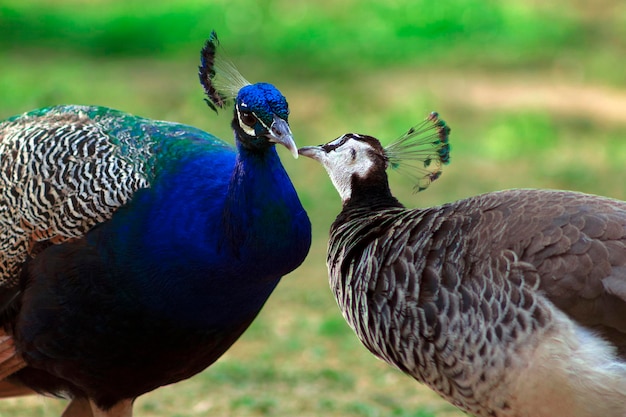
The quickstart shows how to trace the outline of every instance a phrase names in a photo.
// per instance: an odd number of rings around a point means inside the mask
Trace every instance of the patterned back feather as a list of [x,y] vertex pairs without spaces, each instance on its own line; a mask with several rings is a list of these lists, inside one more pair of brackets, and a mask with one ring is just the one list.
[[131,135],[120,135],[118,144],[112,142],[101,126],[88,117],[89,108],[75,107],[59,107],[37,111],[0,125],[0,240],[0,286],[16,286],[20,267],[28,256],[35,256],[37,251],[42,250],[41,241],[46,245],[61,243],[83,235],[95,225],[108,220],[116,209],[127,203],[137,189],[150,186],[146,163],[149,152],[148,142],[139,148],[129,142]]
[[[0,287],[12,287],[16,285],[22,263],[49,245],[61,243],[82,236],[95,225],[110,219],[116,210],[128,203],[137,190],[149,187],[160,168],[160,159],[167,160],[176,159],[187,143],[196,139],[216,149],[234,150],[229,145],[198,129],[174,123],[145,119],[107,108],[82,106],[57,106],[36,110],[10,119],[0,125]],[[168,138],[168,131],[178,132]],[[185,138],[176,136],[185,131]]]

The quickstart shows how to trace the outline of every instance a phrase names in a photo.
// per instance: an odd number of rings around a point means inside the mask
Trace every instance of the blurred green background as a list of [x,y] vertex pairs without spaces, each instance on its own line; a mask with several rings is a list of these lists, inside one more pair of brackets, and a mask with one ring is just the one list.
[[[299,146],[322,143],[349,131],[371,134],[388,143],[436,109],[452,128],[452,162],[439,180],[423,193],[413,195],[411,179],[391,174],[393,192],[408,206],[430,206],[488,191],[520,187],[562,188],[626,199],[626,60],[626,3],[619,0],[489,1],[357,0],[307,2],[294,0],[243,1],[159,0],[0,0],[0,119],[32,109],[55,104],[98,104],[147,117],[193,124],[232,142],[230,109],[217,116],[205,106],[196,74],[200,49],[212,29],[216,29],[228,55],[248,80],[274,82],[290,101],[292,130]],[[375,359],[361,347],[344,322],[327,287],[325,253],[328,228],[341,205],[322,168],[309,160],[294,160],[282,149],[280,153],[314,225],[314,243],[309,257],[302,267],[284,279],[253,326],[216,365],[190,380],[143,396],[135,403],[137,416],[383,416],[418,417],[463,415],[418,384]],[[0,400],[0,416],[52,416],[60,414],[62,401],[38,398]]]

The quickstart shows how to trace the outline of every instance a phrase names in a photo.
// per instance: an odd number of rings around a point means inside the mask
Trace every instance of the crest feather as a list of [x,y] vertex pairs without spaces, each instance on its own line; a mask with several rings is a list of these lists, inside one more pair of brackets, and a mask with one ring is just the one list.
[[440,119],[437,112],[432,112],[424,121],[414,126],[394,142],[384,148],[389,165],[393,169],[401,169],[416,180],[415,192],[424,191],[432,182],[439,178],[442,172],[442,166],[450,163],[450,150],[449,139],[450,129],[444,121]]
[[201,52],[201,63],[198,74],[200,82],[204,89],[207,96],[205,100],[210,108],[217,112],[217,108],[222,108],[234,101],[240,89],[250,84],[239,72],[234,65],[225,56],[215,31],[212,31]]

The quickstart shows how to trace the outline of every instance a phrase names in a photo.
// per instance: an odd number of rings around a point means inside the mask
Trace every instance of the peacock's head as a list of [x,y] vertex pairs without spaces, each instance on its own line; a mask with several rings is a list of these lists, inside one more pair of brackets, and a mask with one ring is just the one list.
[[277,88],[267,83],[250,84],[224,56],[223,52],[216,56],[219,42],[216,34],[213,30],[201,53],[201,64],[199,68],[199,77],[207,96],[206,102],[214,110],[222,108],[232,100],[235,105],[232,126],[240,145],[246,149],[262,151],[277,143],[284,145],[296,159],[298,155],[297,147],[293,139],[288,122],[289,109],[287,101]]
[[257,148],[262,148],[271,143],[278,143],[284,145],[297,158],[298,154],[297,147],[293,139],[288,122],[289,108],[285,98],[276,87],[267,83],[257,83],[241,88],[236,98],[234,116],[232,126],[238,134],[239,139],[244,147]]
[[[317,160],[324,166],[344,203],[352,198],[356,192],[363,193],[389,193],[386,171],[389,167],[396,168],[406,167],[410,176],[416,177],[415,191],[422,191],[441,175],[442,165],[449,163],[450,146],[448,140],[450,129],[443,120],[439,119],[438,114],[433,112],[420,124],[412,128],[396,141],[386,147],[382,146],[379,140],[371,136],[349,133],[323,145],[305,147],[298,149],[301,155]],[[411,160],[415,163],[404,163]]]

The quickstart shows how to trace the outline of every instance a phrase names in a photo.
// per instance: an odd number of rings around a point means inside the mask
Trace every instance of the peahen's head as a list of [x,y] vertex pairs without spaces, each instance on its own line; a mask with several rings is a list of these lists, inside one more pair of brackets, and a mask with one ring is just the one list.
[[234,101],[234,115],[232,123],[236,138],[241,146],[248,150],[262,152],[276,143],[282,144],[290,150],[294,157],[298,157],[297,148],[293,139],[288,122],[289,110],[287,100],[276,87],[267,83],[250,84],[222,54],[216,55],[219,42],[216,33],[212,32],[201,53],[201,64],[199,68],[199,77],[207,95],[206,103],[215,111],[219,108],[223,108],[229,101]]
[[388,187],[386,174],[387,162],[383,147],[377,139],[370,136],[352,133],[348,133],[324,145],[299,148],[300,155],[314,159],[321,163],[327,171],[333,184],[339,193],[344,203],[351,198],[354,190],[360,184],[369,184],[382,186],[383,190]]
[[416,191],[422,191],[441,175],[442,165],[449,163],[450,146],[448,140],[450,129],[433,111],[425,121],[411,129],[390,145],[383,147],[378,139],[367,135],[348,133],[324,145],[304,147],[298,150],[301,155],[317,160],[324,166],[344,203],[356,196],[372,198],[379,194],[390,195],[386,171],[389,167],[393,169],[405,167],[410,176],[416,177]]

